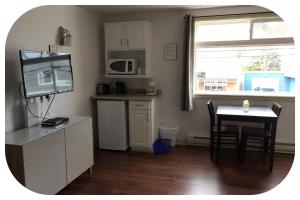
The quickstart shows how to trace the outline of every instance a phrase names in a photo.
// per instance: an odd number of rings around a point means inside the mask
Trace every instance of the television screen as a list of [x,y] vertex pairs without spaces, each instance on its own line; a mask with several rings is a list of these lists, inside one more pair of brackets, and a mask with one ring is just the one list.
[[53,53],[42,51],[28,51],[20,50],[20,55],[22,71],[24,91],[25,97],[28,98],[48,95],[51,94],[73,91],[73,81],[71,61],[71,54]]

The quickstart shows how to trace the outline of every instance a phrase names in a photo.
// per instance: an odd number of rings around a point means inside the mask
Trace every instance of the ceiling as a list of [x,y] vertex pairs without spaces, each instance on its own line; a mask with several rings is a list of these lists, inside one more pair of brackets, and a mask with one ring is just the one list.
[[154,12],[166,10],[174,10],[195,9],[200,9],[216,7],[222,7],[219,5],[81,5],[79,6],[99,13],[105,15],[126,14],[133,13]]

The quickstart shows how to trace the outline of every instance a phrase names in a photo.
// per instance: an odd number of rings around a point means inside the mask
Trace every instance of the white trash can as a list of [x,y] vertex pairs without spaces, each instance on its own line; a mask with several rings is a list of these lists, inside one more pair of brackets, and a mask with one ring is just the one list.
[[160,125],[159,130],[161,140],[162,139],[170,139],[171,141],[171,146],[174,147],[176,143],[176,135],[179,131],[179,128],[175,125]]

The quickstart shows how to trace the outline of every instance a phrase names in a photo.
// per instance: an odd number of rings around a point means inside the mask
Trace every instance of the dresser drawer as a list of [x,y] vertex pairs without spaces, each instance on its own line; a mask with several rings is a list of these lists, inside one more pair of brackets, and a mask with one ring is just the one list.
[[129,109],[138,110],[151,110],[151,101],[129,101]]

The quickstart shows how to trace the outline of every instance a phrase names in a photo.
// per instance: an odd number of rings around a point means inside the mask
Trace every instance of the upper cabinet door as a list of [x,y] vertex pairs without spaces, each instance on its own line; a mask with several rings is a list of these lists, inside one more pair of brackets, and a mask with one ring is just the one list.
[[127,46],[127,41],[125,40],[126,36],[125,25],[124,23],[109,23],[105,24],[105,44],[107,49],[113,49],[124,48],[126,44]]
[[128,48],[146,48],[146,38],[145,36],[146,32],[145,27],[145,22],[141,21],[137,22],[128,22],[127,24],[126,31],[127,33],[126,44]]

